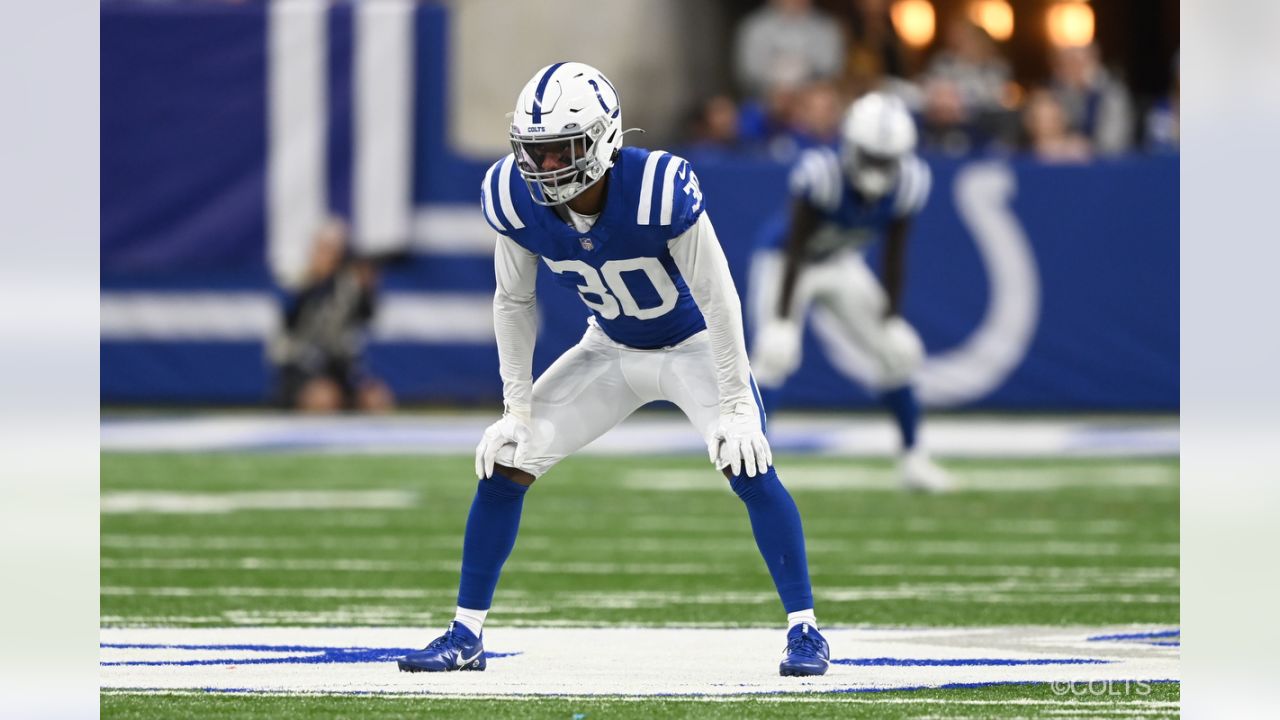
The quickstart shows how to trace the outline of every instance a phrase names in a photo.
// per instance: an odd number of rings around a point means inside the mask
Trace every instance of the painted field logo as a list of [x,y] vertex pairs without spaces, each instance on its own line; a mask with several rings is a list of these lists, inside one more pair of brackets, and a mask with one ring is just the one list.
[[[301,645],[235,644],[148,644],[100,643],[100,650],[172,651],[165,659],[100,661],[101,666],[173,666],[228,665],[318,664],[337,664],[391,662],[419,648],[330,647]],[[486,659],[504,658],[519,655],[519,652],[502,653],[486,652]],[[218,657],[187,657],[200,654],[212,654]]]
[[[105,690],[150,692],[178,689],[233,693],[450,695],[455,696],[565,696],[608,695],[697,697],[789,693],[857,693],[928,688],[973,688],[1026,683],[1049,685],[1061,696],[1126,693],[1136,699],[1160,693],[1157,684],[1179,682],[1179,648],[1150,643],[1166,641],[1171,630],[1155,627],[831,628],[825,632],[834,654],[828,674],[801,682],[777,674],[778,631],[773,628],[710,629],[644,628],[499,627],[486,633],[486,659],[500,661],[480,678],[471,673],[437,673],[429,677],[399,672],[394,661],[418,647],[399,647],[424,634],[421,628],[387,627],[355,628],[105,628],[100,633],[100,684]],[[564,671],[580,661],[583,647],[597,648],[608,660],[588,676]]]

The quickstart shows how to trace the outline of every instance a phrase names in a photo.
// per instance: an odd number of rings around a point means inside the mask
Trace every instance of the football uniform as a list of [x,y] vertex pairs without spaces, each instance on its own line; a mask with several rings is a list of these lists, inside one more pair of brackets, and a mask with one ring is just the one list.
[[[495,303],[495,331],[516,342],[499,342],[505,396],[509,406],[527,404],[533,438],[522,444],[519,458],[510,444],[500,451],[496,462],[539,476],[566,456],[603,434],[644,404],[664,399],[678,406],[709,443],[716,429],[723,403],[748,402],[759,408],[759,398],[750,375],[741,334],[741,315],[724,255],[705,211],[697,178],[687,161],[665,152],[623,147],[609,173],[604,207],[589,228],[575,227],[552,208],[533,203],[510,154],[488,169],[481,190],[485,218],[497,233],[495,263],[498,288]],[[578,294],[590,314],[583,339],[558,359],[531,387],[521,387],[532,374],[528,366],[534,331],[529,314],[505,313],[532,302],[538,262],[554,273],[556,283]],[[720,387],[740,388],[740,396],[721,403]],[[707,316],[715,314],[718,338],[709,333]]]
[[[482,213],[496,232],[494,320],[505,408],[502,417],[486,429],[476,450],[477,487],[464,532],[457,610],[446,634],[397,661],[402,671],[484,670],[483,628],[504,565],[515,544],[525,496],[535,478],[648,402],[665,399],[680,407],[706,441],[709,457],[745,506],[756,543],[787,614],[787,648],[778,667],[781,675],[822,675],[830,665],[828,644],[818,631],[799,511],[777,475],[764,429],[764,412],[747,360],[739,302],[725,257],[704,207],[697,178],[687,161],[664,152],[622,147],[621,98],[603,73],[583,63],[558,62],[538,70],[518,96],[509,134],[514,152],[490,167],[481,186]],[[546,265],[560,285],[578,294],[587,310],[587,329],[582,339],[533,382],[532,359],[537,327],[535,281],[540,263]],[[580,215],[571,207],[579,196],[597,215]]]
[[[862,251],[883,233],[894,219],[913,216],[924,207],[929,193],[931,176],[927,165],[914,153],[902,158],[892,190],[876,200],[865,201],[850,183],[835,150],[820,147],[803,153],[791,172],[789,183],[791,198],[803,200],[819,214],[821,223],[806,246],[795,287],[793,317],[803,318],[811,306],[817,306],[835,322],[831,325],[854,342],[874,352],[895,340],[883,321],[888,299],[883,287],[864,260]],[[784,267],[783,249],[789,232],[789,214],[776,216],[760,234],[749,277],[749,313],[756,328],[776,315]],[[908,366],[882,373],[877,385],[880,390],[901,386],[910,381]],[[767,388],[781,385],[786,376],[776,377],[766,369],[759,367],[761,381]]]

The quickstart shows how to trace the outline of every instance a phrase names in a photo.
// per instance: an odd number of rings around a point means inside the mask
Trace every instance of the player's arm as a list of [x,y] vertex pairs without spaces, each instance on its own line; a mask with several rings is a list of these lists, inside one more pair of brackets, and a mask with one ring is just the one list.
[[901,311],[901,301],[905,271],[905,259],[908,236],[911,222],[909,218],[901,217],[891,221],[886,232],[881,282],[886,292],[887,300],[885,311],[885,318],[899,315]]
[[884,317],[892,318],[901,314],[908,237],[914,217],[924,209],[931,189],[931,173],[927,164],[915,156],[910,156],[903,162],[900,189],[895,200],[893,217],[886,230],[881,282],[887,297]]
[[500,365],[500,375],[503,381],[504,412],[516,415],[527,421],[530,415],[532,398],[532,359],[536,338],[536,279],[539,257],[505,236],[498,234],[495,252],[495,272],[496,288],[493,304],[494,325]]
[[807,246],[820,225],[821,215],[804,196],[793,199],[788,233],[783,246],[782,270],[777,305],[764,309],[764,317],[758,318],[752,353],[753,368],[759,381],[767,387],[778,387],[799,366],[801,355],[803,317],[795,317],[803,312],[803,308],[796,310],[796,289]]
[[806,247],[820,225],[820,214],[805,198],[796,198],[792,205],[788,236],[784,246],[783,271],[776,318],[786,320],[791,316],[796,284]]
[[481,479],[493,475],[495,458],[502,446],[510,442],[519,442],[528,438],[532,401],[532,361],[536,335],[536,283],[538,256],[504,235],[498,233],[495,248],[495,272],[496,288],[493,303],[494,328],[503,385],[504,414],[502,419],[487,429],[477,449],[476,458],[476,472]]
[[702,212],[691,227],[668,243],[669,250],[706,322],[714,361],[720,401],[721,426],[717,433],[717,443],[709,448],[712,459],[727,462],[736,476],[743,468],[749,477],[764,472],[772,463],[771,452],[762,430],[761,419],[752,383],[744,336],[741,305],[726,259],[707,213]]

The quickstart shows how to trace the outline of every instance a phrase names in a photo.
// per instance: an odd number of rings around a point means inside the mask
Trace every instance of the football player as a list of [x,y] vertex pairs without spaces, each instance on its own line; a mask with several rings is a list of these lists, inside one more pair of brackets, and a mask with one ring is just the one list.
[[[762,409],[748,362],[739,301],[724,254],[704,206],[698,179],[686,161],[665,152],[624,147],[619,94],[600,70],[578,62],[559,62],[539,70],[519,94],[509,133],[513,152],[490,167],[481,189],[483,215],[496,232],[494,319],[504,396],[504,416],[485,431],[474,458],[479,484],[466,525],[457,613],[444,636],[398,662],[405,671],[485,670],[482,629],[504,563],[514,546],[524,497],[530,486],[562,459],[591,442],[647,403],[666,399],[680,408],[705,440],[711,460],[746,506],[754,536],[789,617],[781,675],[822,675],[829,666],[829,648],[817,628],[800,515],[774,469]],[[532,357],[536,333],[535,276],[544,264],[559,284],[577,293],[590,312],[582,339],[532,382]]]
[[[900,481],[911,490],[940,491],[952,485],[948,474],[929,458],[917,441],[920,411],[911,380],[924,355],[922,342],[900,314],[906,243],[912,217],[923,208],[930,189],[929,167],[915,154],[916,132],[912,118],[897,98],[874,92],[854,101],[843,121],[838,149],[820,148],[804,151],[790,175],[792,201],[788,216],[762,233],[762,245],[752,259],[750,308],[754,330],[752,364],[769,407],[776,392],[800,365],[803,321],[811,304],[824,307],[838,331],[877,359],[880,371],[876,391],[896,420],[901,436]],[[862,250],[879,235],[884,237],[883,282],[878,281],[862,257]]]

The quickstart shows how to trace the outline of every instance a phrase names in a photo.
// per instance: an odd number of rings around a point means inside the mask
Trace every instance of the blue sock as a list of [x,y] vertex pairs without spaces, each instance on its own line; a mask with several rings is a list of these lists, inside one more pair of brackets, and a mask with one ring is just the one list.
[[730,480],[730,485],[746,506],[757,545],[767,565],[785,609],[787,613],[813,608],[814,604],[808,571],[804,537],[799,512],[791,496],[779,480],[774,468],[770,467],[764,474],[751,477],[741,474]]
[[912,386],[908,385],[886,392],[881,397],[881,401],[892,413],[899,427],[903,448],[909,450],[915,447],[920,415],[920,408]]
[[524,498],[528,487],[495,472],[490,478],[480,480],[465,528],[461,576],[457,603],[460,607],[485,611],[490,608],[502,567],[514,547]]

